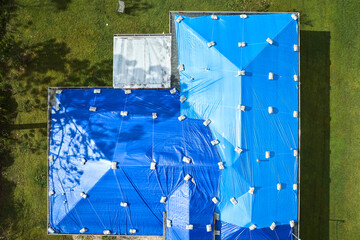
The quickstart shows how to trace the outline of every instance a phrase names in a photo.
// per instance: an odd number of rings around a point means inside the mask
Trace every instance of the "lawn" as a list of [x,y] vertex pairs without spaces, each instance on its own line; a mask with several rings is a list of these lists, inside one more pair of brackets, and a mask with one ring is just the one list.
[[[169,10],[264,11],[299,11],[301,15],[301,137],[301,239],[319,239],[344,240],[357,239],[360,234],[360,171],[357,156],[360,149],[360,104],[360,31],[358,25],[360,21],[360,2],[356,0],[305,0],[301,1],[277,0],[215,0],[192,0],[172,1],[168,0],[126,1],[126,14],[117,13],[117,1],[103,0],[94,1],[76,0],[0,0],[0,10],[10,13],[0,21],[7,22],[5,39],[0,33],[1,53],[6,57],[1,70],[0,112],[7,115],[1,122],[1,127],[0,198],[0,239],[47,239],[46,230],[46,157],[47,87],[52,86],[112,86],[112,35],[118,33],[168,33]],[[4,38],[8,44],[5,50]]]

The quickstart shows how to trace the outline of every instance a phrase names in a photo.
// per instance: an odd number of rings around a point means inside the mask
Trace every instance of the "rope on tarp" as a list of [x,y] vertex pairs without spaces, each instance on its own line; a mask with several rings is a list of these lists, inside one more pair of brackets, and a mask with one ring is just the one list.
[[301,240],[300,238],[293,233],[292,234],[296,239]]
[[100,222],[104,228],[105,230],[106,228],[104,224],[98,214],[94,207],[89,199],[90,198],[86,198],[88,201],[91,207],[98,218]]

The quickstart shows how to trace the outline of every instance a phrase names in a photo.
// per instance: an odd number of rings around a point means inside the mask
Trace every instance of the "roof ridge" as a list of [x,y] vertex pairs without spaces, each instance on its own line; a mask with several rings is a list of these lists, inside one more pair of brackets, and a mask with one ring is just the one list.
[[[79,198],[79,200],[74,204],[72,208],[68,210],[67,214],[64,215],[58,222],[54,227],[58,226],[65,218],[70,212],[74,210],[79,203],[83,200],[86,200],[83,198]],[[109,170],[105,171],[98,180],[97,182],[96,180],[94,184],[87,192],[87,193],[91,191],[102,178],[108,173],[110,169],[109,167]],[[80,216],[79,218],[79,219],[81,223]]]
[[[245,69],[260,55],[265,49],[271,45],[272,44],[268,44],[264,46],[263,49],[261,49],[257,55],[250,61],[249,62],[243,69]],[[283,33],[281,32],[289,26],[287,25],[289,25],[295,20],[291,19],[276,35],[272,38],[273,40],[281,33]]]
[[[194,36],[195,36],[205,44],[207,44],[207,40],[201,35],[197,32],[193,30],[190,26],[183,21],[180,23],[183,24],[187,26],[187,30],[192,32]],[[239,69],[239,67],[237,66],[231,61],[220,52],[216,47],[216,45],[211,47],[213,49],[227,61],[236,69]],[[236,73],[235,74],[236,76]]]

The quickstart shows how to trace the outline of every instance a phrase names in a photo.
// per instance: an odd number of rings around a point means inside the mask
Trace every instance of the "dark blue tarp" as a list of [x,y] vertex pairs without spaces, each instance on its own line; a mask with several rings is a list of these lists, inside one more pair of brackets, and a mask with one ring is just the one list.
[[[275,230],[282,228],[289,230],[281,239],[291,239],[289,221],[297,221],[298,204],[297,187],[298,161],[298,132],[299,122],[298,115],[298,51],[294,50],[294,45],[298,45],[298,24],[291,14],[250,14],[243,18],[238,15],[226,15],[191,17],[176,15],[174,21],[175,22],[181,92],[187,99],[181,106],[181,113],[190,118],[211,120],[210,128],[215,139],[220,140],[217,148],[225,167],[221,176],[216,210],[220,215],[221,225],[221,239],[248,239],[249,227],[253,225],[257,227],[252,233],[254,239],[272,239],[268,233],[274,233],[269,227],[274,222],[277,226]],[[229,200],[234,197],[238,203],[234,204]],[[270,115],[268,107],[273,108]],[[249,188],[255,188],[252,194]],[[243,150],[237,152],[236,148]],[[272,73],[272,79],[268,78]],[[223,227],[230,225],[235,227]],[[244,43],[243,47],[238,45]]]
[[277,226],[273,231],[269,227],[265,228],[261,228],[253,230],[224,222],[225,221],[218,221],[216,227],[217,229],[221,229],[221,234],[215,239],[230,240],[260,240],[283,240],[292,239],[292,231],[289,225],[281,225]]
[[[63,89],[61,94],[57,94],[56,101],[60,108],[58,112],[54,106],[51,113],[50,155],[54,158],[49,164],[49,191],[55,191],[54,195],[49,196],[50,210],[50,226],[57,233],[69,233],[78,234],[81,229],[86,228],[90,234],[102,234],[106,230],[110,230],[112,234],[130,234],[130,229],[137,229],[136,235],[163,235],[163,213],[167,208],[173,220],[174,231],[180,234],[191,220],[195,226],[213,222],[214,205],[209,208],[210,196],[215,196],[217,191],[219,175],[218,163],[220,159],[215,147],[210,144],[212,137],[208,127],[204,126],[201,120],[187,119],[179,122],[180,105],[178,92],[172,95],[169,90],[133,90],[129,95],[120,89],[101,89],[101,93],[95,94],[93,89]],[[192,175],[193,182],[183,180],[186,174]],[[184,155],[192,159],[190,164],[182,161]],[[150,170],[151,161],[156,161],[156,170]],[[168,197],[166,204],[160,203],[161,196]],[[110,164],[117,161],[118,169],[112,169]],[[120,202],[128,202],[128,207],[121,207]],[[121,111],[128,111],[128,116],[121,116]],[[96,107],[96,112],[88,111],[91,106]],[[85,199],[79,195],[83,192],[89,196]],[[152,113],[157,113],[157,119],[152,119]],[[85,166],[81,162],[82,158],[86,159]],[[182,196],[184,192],[191,197]],[[185,221],[176,221],[182,217]],[[203,234],[200,229],[197,234]]]

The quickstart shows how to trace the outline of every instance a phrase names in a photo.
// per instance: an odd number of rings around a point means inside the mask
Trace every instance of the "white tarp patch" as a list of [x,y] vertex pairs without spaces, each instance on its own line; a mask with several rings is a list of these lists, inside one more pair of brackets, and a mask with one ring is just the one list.
[[171,50],[171,37],[166,35],[148,36],[120,36],[114,36],[113,63],[113,88],[170,88],[171,64],[170,60]]

